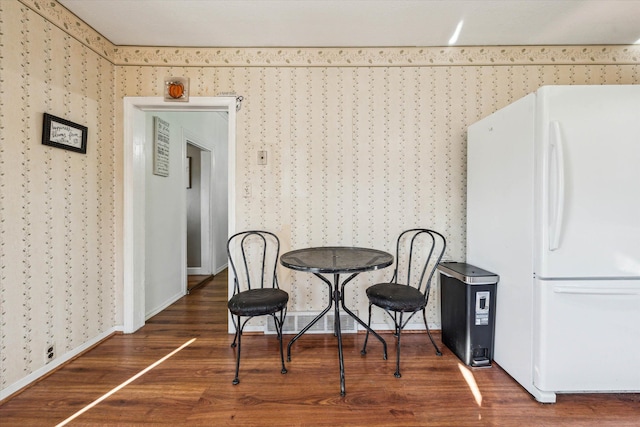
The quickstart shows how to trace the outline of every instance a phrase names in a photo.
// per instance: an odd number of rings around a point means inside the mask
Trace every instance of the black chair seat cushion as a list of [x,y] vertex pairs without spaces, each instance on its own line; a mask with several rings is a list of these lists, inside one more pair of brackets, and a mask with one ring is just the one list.
[[231,313],[235,315],[246,316],[257,316],[275,313],[284,309],[287,305],[289,297],[288,293],[280,289],[266,288],[260,288],[258,289],[253,289],[241,292],[235,295],[229,300],[228,307]]
[[393,283],[380,283],[369,287],[366,291],[367,297],[371,303],[377,306],[391,311],[406,312],[413,312],[422,309],[425,305],[425,295],[413,287],[401,284]]

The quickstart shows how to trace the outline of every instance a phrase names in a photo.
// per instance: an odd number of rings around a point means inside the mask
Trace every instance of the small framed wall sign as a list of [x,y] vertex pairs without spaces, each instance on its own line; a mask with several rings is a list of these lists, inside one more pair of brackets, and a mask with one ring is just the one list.
[[165,177],[169,176],[170,144],[170,136],[169,123],[154,115],[154,140],[153,173],[156,175]]
[[72,122],[46,113],[44,113],[43,131],[42,138],[42,144],[86,154],[87,144],[87,134],[88,128]]

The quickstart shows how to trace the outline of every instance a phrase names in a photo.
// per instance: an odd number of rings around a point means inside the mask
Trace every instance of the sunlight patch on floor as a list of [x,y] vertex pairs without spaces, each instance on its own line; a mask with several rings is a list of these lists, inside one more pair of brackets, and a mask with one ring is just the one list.
[[154,368],[180,351],[194,342],[197,338],[193,338],[168,354],[129,379],[111,390],[82,409],[55,426],[58,427],[64,426],[82,414],[95,406],[112,395]]
[[482,407],[482,396],[480,391],[478,387],[472,372],[465,366],[459,363],[458,366],[461,373],[463,377],[467,383],[471,391],[478,406]]

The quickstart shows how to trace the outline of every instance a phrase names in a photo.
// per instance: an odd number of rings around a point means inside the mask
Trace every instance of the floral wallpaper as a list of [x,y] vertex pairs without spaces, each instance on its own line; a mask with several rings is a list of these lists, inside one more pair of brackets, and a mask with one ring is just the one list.
[[[26,6],[16,1],[1,1],[0,6],[0,73],[0,381],[2,390],[44,367],[46,347],[54,345],[56,358],[75,351],[98,337],[105,336],[119,324],[116,272],[115,188],[116,152],[114,142],[114,67],[112,63]],[[45,112],[88,127],[87,153],[83,154],[42,145],[43,116]]]
[[[190,77],[191,97],[234,93],[245,97],[237,117],[236,189],[250,188],[251,196],[236,199],[236,228],[266,228],[279,234],[285,250],[313,245],[359,245],[392,251],[396,236],[403,229],[418,226],[435,228],[448,238],[447,260],[465,260],[466,129],[470,124],[545,84],[640,84],[640,46],[536,46],[412,48],[259,48],[245,49],[114,46],[53,0],[0,0],[0,206],[0,387],[7,395],[46,372],[43,349],[54,339],[58,356],[76,352],[122,326],[122,209],[123,139],[122,98],[126,96],[161,96],[165,76]],[[87,155],[41,146],[41,119],[44,111],[90,127]],[[328,300],[326,289],[311,275],[281,269],[281,282],[291,295],[290,311],[319,311]],[[346,289],[347,305],[366,313],[364,290],[368,283],[388,277],[389,269],[360,275]],[[438,286],[434,287],[427,320],[439,328]],[[268,165],[257,165],[257,150],[267,150]],[[378,327],[386,327],[381,312],[374,319]]]

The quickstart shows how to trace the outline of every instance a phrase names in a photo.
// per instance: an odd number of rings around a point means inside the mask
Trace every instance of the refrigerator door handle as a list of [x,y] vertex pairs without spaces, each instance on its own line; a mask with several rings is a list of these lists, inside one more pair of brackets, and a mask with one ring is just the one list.
[[[560,239],[563,223],[565,196],[564,153],[561,134],[560,124],[557,120],[550,122],[550,160],[552,155],[555,155],[555,163],[550,161],[549,179],[549,183],[555,183],[555,192],[549,190],[549,198],[555,193],[555,202],[548,205],[554,207],[553,215],[551,215],[552,223],[549,229],[549,250],[553,251],[558,249],[560,245]],[[551,172],[551,167],[555,164],[555,170]],[[555,179],[550,179],[554,176],[551,174],[555,174]]]

